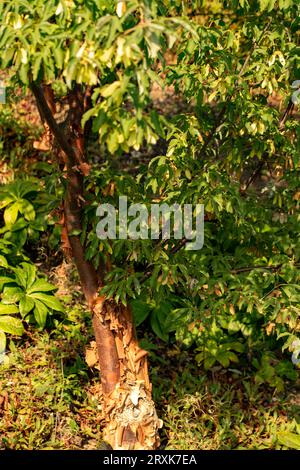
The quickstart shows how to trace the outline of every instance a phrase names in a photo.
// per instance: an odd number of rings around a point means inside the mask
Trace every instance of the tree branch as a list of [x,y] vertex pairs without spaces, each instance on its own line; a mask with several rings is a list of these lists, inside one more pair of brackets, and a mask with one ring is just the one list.
[[294,108],[294,105],[292,101],[290,100],[288,103],[287,107],[281,119],[280,118],[279,126],[279,130],[282,130],[284,127],[286,121],[292,112]]
[[230,270],[230,273],[233,274],[238,274],[242,273],[249,272],[256,269],[262,269],[276,271],[280,269],[282,265],[283,264],[279,264],[279,265],[270,266],[262,265],[251,266],[234,269]]
[[[239,273],[249,272],[256,269],[262,269],[266,270],[279,271],[282,266],[282,264],[278,264],[280,265],[267,266],[263,265],[251,266],[240,268],[235,269],[231,270],[230,271],[231,274],[241,274]],[[300,264],[297,263],[293,265],[296,267],[300,267]]]
[[38,85],[33,82],[31,82],[30,86],[38,104],[38,106],[54,137],[58,143],[61,148],[65,153],[72,164],[75,164],[79,157],[78,151],[71,146],[65,136],[63,132],[57,123],[47,102],[45,98],[43,89],[41,85]]

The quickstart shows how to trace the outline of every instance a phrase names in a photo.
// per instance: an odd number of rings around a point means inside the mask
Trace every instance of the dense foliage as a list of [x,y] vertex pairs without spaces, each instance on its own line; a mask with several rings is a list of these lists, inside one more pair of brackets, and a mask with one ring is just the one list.
[[[119,301],[131,303],[137,325],[149,320],[155,334],[165,341],[177,341],[184,346],[196,348],[198,365],[210,369],[219,364],[226,368],[239,361],[242,367],[255,367],[257,381],[282,389],[285,378],[294,379],[299,349],[299,200],[299,122],[295,113],[281,120],[294,89],[292,85],[299,77],[299,1],[244,0],[180,2],[174,1],[135,1],[119,2],[96,0],[57,1],[3,0],[0,6],[0,68],[7,71],[11,85],[30,86],[32,82],[52,83],[59,101],[75,83],[92,89],[92,103],[83,120],[83,126],[92,123],[91,133],[98,134],[102,159],[95,162],[85,182],[85,205],[84,228],[80,236],[87,244],[87,257],[97,266],[108,258],[111,265],[103,292]],[[32,311],[39,326],[44,326],[47,307],[60,311],[60,305],[50,293],[53,288],[43,280],[35,279],[36,274],[28,259],[19,266],[13,260],[26,241],[44,227],[41,223],[47,202],[38,197],[35,188],[26,179],[5,185],[1,190],[4,226],[1,230],[2,270],[12,273],[3,278],[2,304],[9,304],[10,313],[4,308],[5,315],[20,312],[23,318]],[[191,252],[179,246],[178,240],[118,240],[100,241],[96,234],[96,209],[100,201],[117,204],[119,195],[127,195],[130,202],[204,203],[206,216],[204,248]],[[114,157],[140,155],[156,143],[155,158],[132,172],[124,172]],[[166,114],[153,98],[153,85],[176,95],[179,110]],[[282,351],[289,351],[294,360],[283,360]],[[20,268],[29,273],[20,279]],[[18,333],[1,327],[5,332]]]

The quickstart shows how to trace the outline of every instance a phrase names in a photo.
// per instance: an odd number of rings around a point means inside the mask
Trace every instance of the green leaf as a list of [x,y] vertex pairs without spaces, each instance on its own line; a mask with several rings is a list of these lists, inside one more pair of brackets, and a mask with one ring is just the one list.
[[238,357],[234,352],[230,351],[227,352],[228,357],[231,362],[235,362],[238,363],[239,361]]
[[204,369],[207,370],[211,368],[215,363],[216,362],[216,358],[212,356],[209,356],[205,358],[204,363]]
[[112,83],[103,87],[102,88],[100,92],[101,96],[106,98],[111,96],[121,85],[121,83],[120,81],[116,81]]
[[[105,110],[100,109],[98,112],[97,116],[96,114],[93,120],[92,127],[93,132],[97,133],[101,128],[104,123],[105,123],[107,119],[107,114],[103,111]],[[88,114],[88,113],[89,112],[85,113]]]
[[5,352],[6,348],[6,336],[4,332],[0,330],[0,354],[3,354]]
[[22,200],[22,201],[20,204],[20,211],[24,216],[25,219],[29,221],[31,221],[35,220],[35,212],[34,208],[32,204],[26,200]]
[[14,199],[12,196],[6,196],[6,191],[5,193],[4,191],[0,193],[0,196],[2,199],[0,203],[0,209],[2,209],[8,205],[15,200]]
[[166,332],[165,323],[166,318],[172,308],[172,306],[169,302],[165,301],[166,302],[161,302],[159,306],[158,306],[152,311],[150,319],[151,326],[156,335],[164,341],[168,341],[169,337],[168,333]]
[[269,4],[270,0],[259,0],[259,7],[260,11],[266,10],[269,6]]
[[5,286],[3,291],[2,298],[2,303],[7,305],[8,304],[12,304],[18,302],[23,294],[23,290],[18,287],[15,287]]
[[47,307],[46,306],[43,302],[40,301],[35,299],[34,302],[35,306],[34,311],[34,316],[39,326],[42,328],[44,327],[46,322],[48,311]]
[[15,335],[20,336],[24,333],[24,328],[21,320],[7,315],[8,316],[0,316],[0,330],[1,330],[7,333]]
[[8,266],[9,266],[6,258],[4,257],[6,256],[0,255],[0,267],[8,268]]
[[133,300],[131,303],[132,312],[135,325],[138,326],[147,318],[151,310],[151,307],[146,303],[140,300]]
[[158,337],[164,341],[168,341],[168,334],[167,334],[164,332],[155,312],[154,313],[152,312],[150,319],[151,326],[154,332]]
[[34,301],[28,295],[24,295],[21,299],[19,303],[19,307],[20,313],[23,319],[33,308],[34,306]]
[[158,113],[154,110],[153,109],[150,113],[151,121],[152,124],[154,129],[159,136],[164,137],[164,130],[162,125],[161,124]]
[[24,228],[28,226],[28,223],[24,220],[23,216],[22,218],[18,218],[18,219],[15,224],[9,229],[13,232],[20,231]]
[[52,308],[52,309],[57,311],[64,312],[64,308],[58,299],[54,296],[49,295],[38,292],[39,293],[34,292],[29,295],[34,299],[37,299],[43,302],[47,307]]
[[282,289],[290,302],[295,302],[299,303],[300,301],[300,293],[299,286],[297,285],[287,285],[289,286],[284,286]]
[[298,434],[293,433],[289,432],[282,432],[277,434],[278,441],[283,445],[290,448],[298,450],[300,450],[300,435]]
[[24,262],[22,262],[20,267],[14,269],[15,274],[19,284],[27,290],[31,287],[34,282],[36,278],[36,267],[32,264]]
[[148,48],[148,52],[150,57],[152,58],[156,58],[158,53],[161,49],[160,38],[159,34],[153,31],[152,31],[147,30],[145,37]]
[[79,229],[75,229],[71,231],[68,233],[68,236],[79,236],[82,232],[83,231]]
[[231,342],[224,345],[226,350],[228,350],[232,349],[238,352],[243,352],[244,350],[245,349],[243,344],[237,341],[233,342]]
[[19,210],[19,204],[20,203],[16,202],[14,203],[5,209],[4,214],[4,221],[6,225],[12,225],[16,222]]
[[13,283],[16,281],[12,278],[7,276],[0,276],[0,290],[2,290],[2,289],[5,284]]
[[33,81],[36,81],[38,77],[41,66],[42,59],[42,55],[40,54],[38,55],[36,55],[34,61],[32,68],[32,71]]
[[28,70],[29,72],[29,65],[27,62],[26,64],[22,63],[19,69],[19,75],[20,79],[23,84],[28,85],[29,83]]
[[17,313],[19,312],[19,308],[15,305],[9,305],[1,303],[0,304],[0,315],[4,315]]
[[279,8],[282,9],[288,9],[292,4],[293,0],[279,0]]
[[61,47],[57,47],[53,49],[53,54],[56,66],[60,69],[63,67],[64,57],[64,52]]
[[112,132],[108,135],[107,140],[107,145],[108,149],[111,154],[114,154],[116,150],[117,150],[119,146],[117,138],[117,134],[116,132]]
[[15,50],[12,48],[8,48],[5,52],[2,59],[2,65],[3,69],[7,68],[10,64],[11,66],[11,62],[15,53]]
[[43,279],[37,279],[27,291],[28,295],[29,294],[33,292],[43,292],[52,291],[56,289],[56,287]]
[[232,333],[234,332],[238,332],[241,328],[241,323],[237,320],[233,319],[229,321],[228,326],[228,331]]
[[217,354],[216,356],[216,360],[225,368],[227,368],[229,366],[230,362],[228,355],[228,353],[224,352],[226,353]]

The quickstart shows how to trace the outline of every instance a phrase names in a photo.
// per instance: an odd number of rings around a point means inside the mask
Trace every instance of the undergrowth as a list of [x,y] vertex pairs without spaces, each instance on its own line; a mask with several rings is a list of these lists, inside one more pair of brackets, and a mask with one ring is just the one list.
[[[0,366],[0,449],[97,449],[101,445],[102,435],[101,392],[97,370],[89,368],[85,362],[84,351],[92,337],[90,319],[77,295],[73,301],[68,296],[69,305],[67,318],[54,318],[54,327],[41,332],[29,329],[24,337],[10,340],[8,347],[9,364]],[[190,450],[229,449],[285,449],[286,436],[295,435],[300,432],[299,423],[300,412],[299,381],[291,385],[287,380],[284,392],[279,393],[270,388],[257,384],[253,374],[233,369],[227,370],[217,366],[209,373],[199,368],[190,352],[181,350],[175,345],[167,346],[160,340],[139,331],[143,346],[149,350],[151,367],[151,377],[154,388],[153,393],[160,417],[164,420],[164,427],[161,433],[162,448]]]

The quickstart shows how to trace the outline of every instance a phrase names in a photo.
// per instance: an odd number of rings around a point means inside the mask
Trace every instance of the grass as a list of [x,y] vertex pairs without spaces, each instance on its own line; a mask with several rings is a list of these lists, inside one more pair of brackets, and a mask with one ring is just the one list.
[[97,442],[101,440],[101,433],[99,415],[100,404],[92,387],[97,388],[98,377],[87,369],[82,356],[85,339],[77,328],[66,338],[62,337],[62,327],[53,334],[48,332],[34,333],[26,342],[10,343],[9,366],[2,366],[0,373],[0,387],[2,399],[0,430],[0,447],[12,449],[64,449],[97,448]]
[[[10,364],[0,366],[0,449],[97,449],[101,441],[102,418],[98,370],[89,369],[84,360],[84,349],[92,338],[90,320],[77,299],[76,304],[69,307],[67,320],[55,320],[52,328],[42,332],[28,330],[27,337],[10,342],[8,355]],[[272,389],[257,385],[251,375],[247,376],[236,370],[226,371],[218,366],[210,373],[205,373],[197,367],[192,354],[181,350],[175,345],[167,346],[153,337],[144,339],[144,345],[151,347],[150,358],[154,397],[160,417],[165,421],[161,435],[163,447],[167,449],[199,450],[204,449],[277,449],[285,448],[278,437],[290,432],[299,433],[300,401],[297,395],[297,382],[290,390],[288,382],[285,393],[278,394]]]
[[[163,441],[167,449],[202,450],[257,449],[278,449],[285,448],[277,437],[290,432],[300,432],[299,420],[300,416],[300,401],[297,392],[297,383],[290,391],[288,383],[284,393],[278,394],[272,389],[256,384],[253,375],[244,375],[238,371],[227,371],[219,367],[215,368],[214,373],[205,373],[197,367],[191,355],[187,352],[179,352],[171,362],[169,358],[165,359],[165,364],[152,368],[152,378],[154,386],[154,395],[164,420]],[[170,377],[164,377],[164,370],[169,370]],[[160,358],[165,356],[161,350]]]

